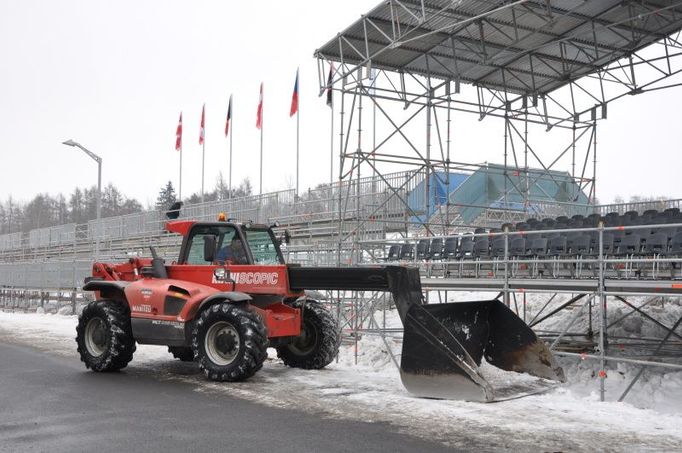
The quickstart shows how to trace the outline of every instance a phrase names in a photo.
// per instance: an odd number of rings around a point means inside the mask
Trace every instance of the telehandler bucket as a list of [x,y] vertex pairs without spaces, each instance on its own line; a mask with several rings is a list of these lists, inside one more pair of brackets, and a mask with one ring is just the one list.
[[420,397],[454,399],[473,401],[494,401],[494,390],[481,373],[479,368],[483,356],[491,364],[504,370],[527,373],[546,379],[564,381],[563,372],[544,343],[540,341],[529,327],[500,301],[495,300],[433,304],[424,304],[418,269],[399,266],[386,266],[351,268],[305,268],[291,266],[289,270],[290,286],[294,289],[360,290],[387,291],[391,293],[404,327],[403,345],[400,372],[403,384],[410,393]]

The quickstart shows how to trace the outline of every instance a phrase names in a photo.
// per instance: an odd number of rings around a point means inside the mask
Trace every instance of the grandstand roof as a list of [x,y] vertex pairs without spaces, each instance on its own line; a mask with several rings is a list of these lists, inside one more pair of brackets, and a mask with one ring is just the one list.
[[624,1],[614,0],[492,1],[488,0],[388,0],[381,3],[315,52],[318,57],[349,64],[370,64],[377,68],[431,76],[447,80],[458,80],[482,87],[522,94],[545,94],[563,86],[574,80],[594,72],[682,29],[682,1],[659,0]]

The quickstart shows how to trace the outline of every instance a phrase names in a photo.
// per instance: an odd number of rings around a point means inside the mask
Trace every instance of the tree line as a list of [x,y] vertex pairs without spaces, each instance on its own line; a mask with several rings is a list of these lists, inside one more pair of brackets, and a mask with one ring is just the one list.
[[[253,191],[252,185],[248,177],[242,180],[237,187],[230,189],[222,174],[223,173],[219,173],[214,188],[204,193],[204,202],[218,201],[252,195]],[[162,210],[166,210],[170,208],[172,204],[178,201],[176,191],[173,182],[169,181],[160,189],[155,205],[155,209]],[[201,203],[201,192],[196,192],[183,199],[184,203],[192,204]]]
[[[67,197],[60,193],[56,196],[45,193],[39,194],[29,201],[22,203],[10,196],[0,203],[0,234],[26,232],[36,229],[71,223],[82,224],[97,218],[97,186],[76,189]],[[125,195],[112,183],[102,188],[101,211],[102,218],[125,215],[144,211],[143,205],[136,199]],[[213,201],[252,194],[252,186],[247,177],[238,186],[230,191],[221,174],[219,175],[214,188],[205,194],[204,201]],[[173,185],[170,181],[160,189],[155,205],[147,208],[165,210],[178,200]],[[201,199],[200,193],[194,193],[182,201],[186,203],[198,203]]]

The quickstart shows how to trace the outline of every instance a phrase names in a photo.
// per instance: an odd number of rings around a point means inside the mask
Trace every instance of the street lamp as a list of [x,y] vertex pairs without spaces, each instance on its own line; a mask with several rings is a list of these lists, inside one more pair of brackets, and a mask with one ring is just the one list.
[[102,158],[89,150],[77,142],[70,139],[61,143],[72,147],[76,147],[80,149],[98,163],[98,186],[96,200],[96,215],[97,225],[95,249],[95,259],[97,260],[99,256],[99,238],[101,214],[101,180]]

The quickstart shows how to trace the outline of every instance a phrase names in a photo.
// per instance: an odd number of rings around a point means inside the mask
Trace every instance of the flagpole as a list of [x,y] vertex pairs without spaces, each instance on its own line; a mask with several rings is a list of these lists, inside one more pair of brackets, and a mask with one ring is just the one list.
[[179,121],[178,125],[176,129],[176,139],[175,150],[179,152],[179,172],[178,195],[179,201],[182,201],[182,111],[180,114]]
[[296,134],[296,191],[295,193],[297,199],[299,195],[299,128],[300,106],[300,102],[297,108]]
[[[229,132],[229,172],[228,181],[229,191],[228,198],[232,198],[232,161],[233,157],[232,150],[232,142],[233,128],[233,124],[231,124],[232,129]],[[232,119],[230,119],[230,122],[233,123]]]
[[262,195],[263,177],[263,140],[264,118],[264,107],[262,104],[261,111],[261,117],[260,140],[260,165],[259,188],[259,195]]
[[179,186],[178,197],[181,202],[182,200],[182,145],[179,150]]
[[331,119],[332,117],[331,125],[331,129],[329,135],[330,139],[329,144],[329,188],[331,189],[332,184],[334,184],[334,103],[332,100],[331,111]]
[[202,108],[202,112],[200,130],[200,134],[199,141],[202,146],[202,162],[201,183],[201,203],[205,202],[204,201],[204,188],[205,160],[205,103]]

